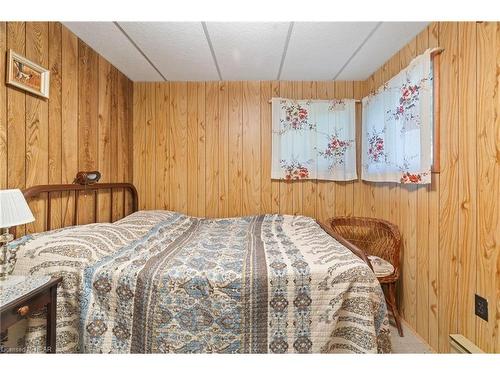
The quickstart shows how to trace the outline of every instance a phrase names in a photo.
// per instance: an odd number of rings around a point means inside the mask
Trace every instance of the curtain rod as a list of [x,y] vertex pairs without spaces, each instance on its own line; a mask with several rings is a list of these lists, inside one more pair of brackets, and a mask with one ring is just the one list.
[[[277,97],[273,99],[280,99],[297,100],[309,100],[319,102],[323,101],[324,102],[329,102],[333,100],[337,100],[335,98],[331,99],[313,99],[307,98],[301,99],[297,99],[285,98]],[[357,103],[359,103],[362,101],[359,99],[355,99],[356,104]],[[268,103],[271,104],[273,100],[269,100]],[[342,98],[345,99],[353,99],[351,98]]]
[[432,49],[431,48],[430,55],[431,53],[431,57],[433,57],[442,53],[445,49],[441,47],[436,47]]

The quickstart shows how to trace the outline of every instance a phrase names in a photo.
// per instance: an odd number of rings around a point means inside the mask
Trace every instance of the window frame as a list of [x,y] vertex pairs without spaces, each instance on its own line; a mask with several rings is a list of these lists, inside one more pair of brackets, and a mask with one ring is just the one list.
[[433,132],[432,147],[433,151],[432,160],[431,173],[440,173],[441,166],[440,163],[440,55],[443,51],[443,49],[437,49],[431,53],[432,64],[433,80]]

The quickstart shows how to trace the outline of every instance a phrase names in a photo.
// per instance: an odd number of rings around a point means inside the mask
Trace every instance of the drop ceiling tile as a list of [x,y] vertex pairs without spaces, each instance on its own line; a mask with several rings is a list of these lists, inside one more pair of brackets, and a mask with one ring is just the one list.
[[64,22],[64,25],[97,52],[105,58],[129,78],[134,81],[163,81],[162,77],[156,71],[147,61],[113,22]]
[[285,22],[280,23],[276,22],[208,22],[207,27],[223,79],[228,80],[272,80],[277,78],[280,64],[289,27],[289,23]]
[[120,22],[119,24],[169,81],[188,81],[219,80],[218,75],[201,22]]
[[363,41],[376,26],[378,22],[296,22],[293,28],[281,76],[282,80],[331,80],[348,60]]
[[361,48],[337,78],[340,80],[365,80],[380,67],[409,42],[425,28],[429,24],[426,22],[383,22],[380,26]]
[[[336,78],[340,80],[364,80],[429,24],[425,22],[392,22],[382,23],[362,46],[359,46],[378,23],[371,22],[296,22],[294,26],[281,77],[284,80],[331,80],[359,47],[359,50]],[[218,80],[218,75],[201,22],[121,22],[121,26],[168,80]],[[289,23],[228,23],[208,22],[207,26],[224,80],[276,79],[288,30]],[[64,22],[67,27],[131,79],[135,81],[162,81],[163,79],[113,22]]]

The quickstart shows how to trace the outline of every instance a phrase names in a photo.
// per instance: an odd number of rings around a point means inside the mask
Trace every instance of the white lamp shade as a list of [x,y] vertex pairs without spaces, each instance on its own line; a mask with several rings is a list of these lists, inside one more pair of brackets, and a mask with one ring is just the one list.
[[32,222],[35,220],[33,215],[22,193],[19,189],[10,189],[8,190],[0,190],[0,228],[7,228]]

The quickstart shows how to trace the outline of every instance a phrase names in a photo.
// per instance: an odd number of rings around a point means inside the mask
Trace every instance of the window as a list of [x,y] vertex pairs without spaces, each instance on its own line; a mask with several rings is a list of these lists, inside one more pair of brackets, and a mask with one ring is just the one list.
[[403,70],[376,91],[363,99],[362,144],[362,179],[367,181],[394,182],[413,184],[429,184],[431,180],[431,170],[433,162],[433,92],[432,51],[428,50],[423,54],[415,58],[408,67]]
[[355,100],[350,99],[328,100],[295,100],[279,98],[272,98],[272,127],[273,131],[272,146],[272,178],[288,180],[318,179],[342,181],[357,179],[356,168],[355,119]]

